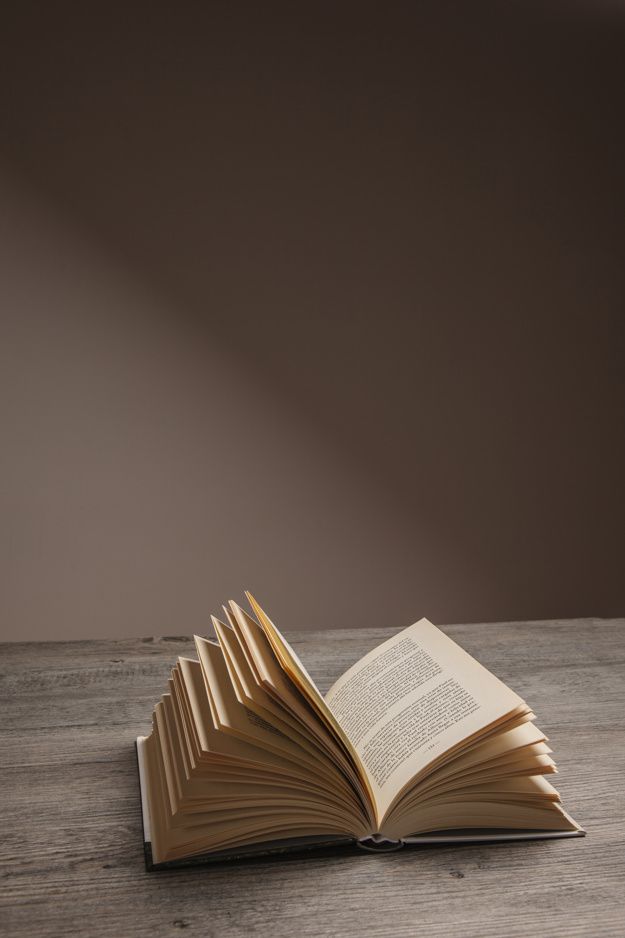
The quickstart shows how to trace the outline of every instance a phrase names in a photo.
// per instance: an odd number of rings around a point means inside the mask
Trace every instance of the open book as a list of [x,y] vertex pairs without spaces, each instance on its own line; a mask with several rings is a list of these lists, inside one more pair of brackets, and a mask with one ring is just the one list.
[[323,697],[292,649],[252,596],[247,594],[253,616],[231,601],[222,621],[212,618],[217,641],[195,636],[198,661],[180,657],[171,674],[168,691],[155,708],[151,735],[137,739],[147,864],[149,869],[260,853],[360,847],[385,851],[409,844],[583,835],[582,829],[562,808],[558,793],[545,777],[557,771],[545,736],[534,724],[530,706],[425,618],[398,633],[356,662]]

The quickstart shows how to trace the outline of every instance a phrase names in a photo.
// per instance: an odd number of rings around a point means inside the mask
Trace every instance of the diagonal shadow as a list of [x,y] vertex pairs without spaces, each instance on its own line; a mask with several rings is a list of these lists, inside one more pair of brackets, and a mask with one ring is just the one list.
[[[123,31],[105,13],[70,5],[65,12],[13,10],[4,37],[4,158],[9,166],[175,309],[194,335],[219,346],[345,460],[368,478],[405,530],[427,531],[435,558],[431,572],[442,595],[449,570],[465,580],[463,600],[440,605],[448,619],[542,616],[616,611],[623,598],[615,537],[625,509],[612,498],[625,463],[625,444],[614,436],[614,402],[623,398],[622,272],[613,246],[622,242],[622,217],[614,201],[625,145],[609,116],[614,102],[604,89],[621,87],[623,16],[580,11],[565,20],[534,7],[502,14],[486,3],[469,11],[435,4],[397,11],[381,23],[373,10],[305,11],[244,5],[194,10],[193,23],[155,6],[148,21],[140,10],[126,11]],[[581,134],[586,144],[574,163],[562,161]],[[582,47],[593,65],[582,77],[576,68]],[[551,53],[556,39],[562,51],[557,63]],[[578,275],[590,263],[597,276]],[[524,67],[530,45],[533,72]]]

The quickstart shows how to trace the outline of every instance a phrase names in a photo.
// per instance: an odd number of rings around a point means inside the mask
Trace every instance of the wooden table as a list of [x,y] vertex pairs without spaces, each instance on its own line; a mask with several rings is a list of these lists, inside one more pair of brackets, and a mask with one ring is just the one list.
[[[0,930],[7,935],[165,936],[177,934],[219,936],[446,936],[600,936],[625,934],[624,768],[625,764],[625,620],[584,620],[448,626],[444,630],[532,704],[555,752],[561,773],[557,783],[567,807],[589,832],[585,839],[496,845],[428,848],[391,854],[272,861],[149,874],[144,869],[134,739],[149,729],[151,712],[177,655],[192,653],[191,640],[184,637],[147,638],[142,640],[7,644],[0,646],[2,701]],[[374,629],[289,634],[294,646],[323,690],[356,659],[397,630]]]

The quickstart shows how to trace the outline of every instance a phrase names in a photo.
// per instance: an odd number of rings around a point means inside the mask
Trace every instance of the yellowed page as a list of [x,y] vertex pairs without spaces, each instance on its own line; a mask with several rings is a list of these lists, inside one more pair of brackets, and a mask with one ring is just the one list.
[[375,798],[378,823],[407,784],[430,763],[461,742],[504,718],[523,703],[522,699],[427,620],[422,619],[376,648],[346,672],[330,689],[325,700],[350,740],[366,773]]
[[241,644],[233,628],[225,625],[213,616],[212,619],[213,627],[223,651],[232,682],[240,702],[271,722],[279,729],[292,734],[301,743],[304,739],[304,734],[309,729],[310,719],[306,724],[291,715],[282,704],[277,703],[261,683],[257,683]]
[[244,653],[249,670],[259,686],[267,689],[287,712],[312,730],[319,727],[320,722],[280,664],[264,631],[259,624],[246,613],[238,604],[231,602],[233,630]]
[[206,679],[208,695],[219,729],[229,733],[272,752],[282,754],[299,764],[306,755],[293,739],[238,701],[228,673],[223,651],[220,646],[195,635],[195,644]]
[[238,666],[233,657],[230,645],[225,636],[225,632],[231,632],[232,630],[229,626],[225,626],[212,615],[211,619],[214,631],[221,647],[230,678],[231,683],[237,699],[242,705],[246,705],[246,694],[245,689]]
[[[297,768],[292,761],[286,760],[284,756],[220,730],[212,717],[204,677],[200,663],[191,659],[178,658],[180,686],[188,700],[190,713],[189,730],[197,734],[196,744],[197,748],[196,759],[201,760],[203,756],[227,759],[229,763],[238,760],[242,765],[250,767],[257,773],[264,766],[282,774],[288,773],[291,777],[297,774]],[[306,770],[301,766],[301,775]]]
[[[290,759],[286,753],[272,752],[265,747],[253,744],[216,728],[213,724],[209,708],[205,681],[200,663],[186,659],[179,659],[179,664],[174,671],[174,685],[187,696],[187,684],[195,698],[196,715],[200,721],[205,739],[205,748],[198,747],[193,760],[194,766],[203,778],[209,777],[233,781],[247,780],[258,792],[267,792],[267,786],[293,786],[301,792],[311,792],[317,801],[334,803],[353,818],[354,830],[360,830],[364,821],[363,809],[352,788],[337,769],[330,763],[323,764],[318,758],[311,760],[309,756]],[[191,729],[195,719],[181,709],[181,716]],[[193,756],[189,748],[188,757]],[[198,705],[204,708],[200,712]]]
[[158,862],[234,845],[244,845],[285,837],[322,836],[335,833],[346,837],[363,836],[368,830],[358,818],[354,818],[330,805],[300,796],[280,798],[277,788],[278,802],[271,799],[261,804],[233,807],[238,803],[230,797],[223,809],[211,809],[199,814],[191,815],[179,812],[172,816],[167,790],[165,764],[157,727],[144,742],[145,748],[147,793],[149,805],[152,851],[154,861]]
[[[383,834],[390,839],[400,838],[427,831],[463,829],[473,827],[483,829],[491,828],[562,831],[580,830],[579,826],[566,814],[558,803],[550,800],[511,803],[505,799],[477,801],[472,797],[455,801],[450,800],[421,806],[395,824],[391,821],[383,825]],[[410,834],[406,835],[406,825],[410,830]]]
[[[363,769],[357,752],[348,736],[323,697],[297,655],[251,594],[246,590],[246,596],[281,666],[312,708],[319,719],[331,732],[344,751],[353,767],[351,775],[359,791],[374,804],[374,792],[370,787],[368,775]],[[231,608],[235,605],[231,602]]]
[[551,750],[543,741],[545,735],[530,724],[506,732],[481,744],[462,751],[460,755],[445,764],[425,773],[419,783],[408,788],[401,798],[396,801],[391,812],[387,813],[386,822],[393,821],[405,812],[406,808],[440,793],[456,788],[496,782],[555,771],[554,763],[548,755]]
[[286,735],[304,750],[320,771],[329,769],[332,778],[338,780],[343,777],[329,755],[327,745],[320,745],[318,727],[312,727],[291,716],[282,705],[278,704],[264,688],[253,679],[246,658],[233,628],[212,617],[212,623],[222,649],[231,680],[239,702]]
[[[353,751],[345,735],[337,724],[319,692],[311,681],[308,694],[304,692],[292,669],[286,666],[284,662],[289,659],[289,654],[294,654],[278,631],[255,603],[254,610],[261,616],[262,626],[252,618],[235,602],[230,601],[231,619],[237,638],[246,652],[247,662],[254,662],[253,673],[259,675],[259,685],[267,688],[292,716],[300,720],[315,739],[319,741],[343,773],[362,802],[373,824],[373,800],[364,774],[358,764],[358,758]],[[304,683],[311,680],[302,670],[300,677]],[[311,702],[315,695],[321,702],[321,707]],[[283,651],[279,654],[277,650],[278,644]]]
[[[324,698],[292,648],[250,593],[246,592],[247,597],[268,641],[283,669],[307,701],[322,722],[332,730],[336,737],[343,745],[347,752],[353,755],[353,748],[342,727],[326,703]],[[237,605],[231,602],[231,606]]]

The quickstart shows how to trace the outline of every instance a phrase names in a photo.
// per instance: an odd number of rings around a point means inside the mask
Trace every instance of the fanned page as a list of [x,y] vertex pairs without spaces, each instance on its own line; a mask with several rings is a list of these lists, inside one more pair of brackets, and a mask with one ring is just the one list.
[[320,720],[327,727],[344,749],[357,772],[357,779],[365,788],[365,797],[371,798],[375,807],[375,793],[370,784],[369,773],[363,772],[360,756],[350,737],[332,708],[323,697],[297,655],[251,594],[246,590],[246,596],[264,631],[278,660],[287,674],[312,707]]
[[516,712],[528,711],[522,699],[426,619],[422,619],[376,648],[349,669],[328,691],[325,700],[348,737],[360,761],[374,796],[378,825],[405,788],[439,757],[488,727],[497,725]]
[[582,830],[561,808],[558,794],[542,776],[556,771],[545,736],[533,724],[534,715],[522,699],[425,619],[396,634],[350,668],[323,697],[290,646],[252,597],[247,594],[257,620],[232,601],[224,611],[226,622],[212,618],[217,641],[195,637],[199,662],[181,657],[172,671],[167,690],[154,710],[152,734],[138,740],[146,832],[154,864],[176,862],[192,856],[231,854],[276,843],[412,841],[422,835],[434,837],[469,829],[558,832],[562,837]]

